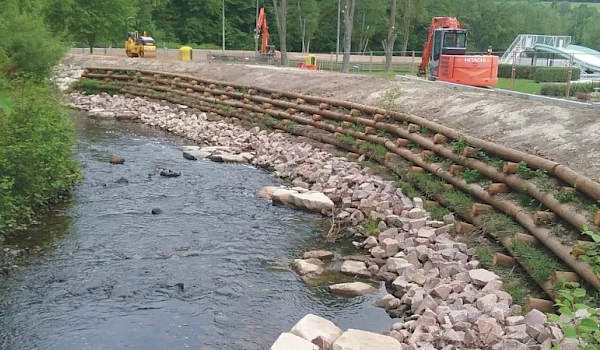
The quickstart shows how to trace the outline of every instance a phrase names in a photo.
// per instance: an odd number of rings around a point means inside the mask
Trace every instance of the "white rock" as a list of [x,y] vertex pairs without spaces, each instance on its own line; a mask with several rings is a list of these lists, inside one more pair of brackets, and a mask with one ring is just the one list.
[[294,262],[293,266],[297,273],[302,276],[310,273],[317,274],[321,274],[324,270],[322,267],[315,264],[313,264],[303,259],[295,259]]
[[248,163],[248,161],[244,156],[237,154],[213,154],[209,156],[208,155],[208,159],[218,162],[233,163]]
[[471,270],[469,271],[469,275],[475,284],[483,286],[485,286],[487,283],[496,279],[500,279],[500,277],[494,273],[490,271],[483,269],[474,269],[476,270]]
[[334,254],[333,252],[322,250],[310,250],[312,251],[308,251],[303,254],[303,259],[307,259],[314,258],[321,260],[325,260],[333,258]]
[[192,160],[196,160],[205,158],[211,155],[210,153],[205,151],[199,150],[190,150],[188,151],[183,151],[183,154],[184,158]]
[[380,334],[360,330],[348,329],[333,343],[332,350],[402,350],[403,348],[399,341],[394,338]]
[[298,192],[292,190],[286,189],[278,188],[271,194],[271,198],[273,202],[283,203],[284,204],[293,205],[293,202],[291,198],[292,194],[294,194]]
[[312,211],[331,210],[334,208],[334,204],[332,200],[324,194],[319,192],[307,193],[296,193],[291,194],[291,200],[294,206]]
[[267,186],[258,191],[256,195],[259,198],[270,200],[272,199],[272,194],[280,188],[273,186]]
[[310,342],[314,339],[320,336],[330,344],[333,344],[338,337],[344,332],[332,322],[319,316],[312,314],[308,314],[299,321],[294,326],[290,332],[292,334],[302,338]]
[[319,347],[311,342],[291,333],[282,333],[271,347],[270,350],[319,350]]
[[358,296],[371,293],[376,292],[378,289],[368,284],[361,282],[351,282],[349,283],[343,283],[331,285],[330,284],[329,288],[332,294],[349,297]]
[[369,278],[371,275],[367,268],[366,264],[364,262],[351,260],[345,260],[341,267],[341,272],[349,275]]

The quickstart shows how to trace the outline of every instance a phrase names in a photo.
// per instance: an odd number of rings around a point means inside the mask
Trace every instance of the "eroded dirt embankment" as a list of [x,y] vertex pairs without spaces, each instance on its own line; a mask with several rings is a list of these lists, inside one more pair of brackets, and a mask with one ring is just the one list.
[[134,68],[192,74],[205,78],[335,98],[400,110],[442,123],[471,135],[490,140],[510,147],[546,157],[564,164],[594,179],[599,180],[600,163],[594,160],[600,148],[598,133],[600,129],[600,111],[587,108],[566,106],[528,100],[481,91],[466,90],[423,82],[401,82],[379,77],[308,71],[299,69],[251,66],[211,63],[168,62],[104,56],[68,55],[64,60],[65,64],[84,66]]

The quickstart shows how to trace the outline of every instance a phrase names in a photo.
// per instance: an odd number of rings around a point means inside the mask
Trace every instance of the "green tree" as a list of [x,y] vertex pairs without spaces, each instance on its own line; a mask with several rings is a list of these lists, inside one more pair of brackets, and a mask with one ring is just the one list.
[[126,17],[137,15],[138,10],[135,5],[137,3],[126,0],[104,0],[100,1],[78,0],[49,0],[48,13],[48,17],[54,24],[54,28],[62,30],[68,33],[73,39],[87,43],[92,54],[96,43],[101,40],[116,42],[120,40],[125,41],[125,21]]

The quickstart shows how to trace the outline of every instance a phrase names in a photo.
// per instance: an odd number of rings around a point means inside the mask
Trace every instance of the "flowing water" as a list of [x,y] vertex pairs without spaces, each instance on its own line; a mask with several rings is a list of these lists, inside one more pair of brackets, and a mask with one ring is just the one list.
[[[185,160],[179,148],[185,141],[142,125],[89,120],[80,116],[75,118],[79,136],[77,156],[84,166],[85,179],[76,188],[70,201],[59,206],[39,225],[8,242],[23,247],[42,246],[41,250],[11,275],[0,282],[0,349],[12,350],[31,349],[238,349],[243,350],[268,349],[280,332],[287,331],[304,315],[311,312],[328,318],[342,328],[356,328],[380,332],[387,331],[393,322],[384,311],[372,306],[381,293],[350,299],[331,296],[324,287],[308,287],[289,269],[291,259],[311,248],[335,248],[321,243],[322,219],[318,216],[271,204],[253,196],[261,187],[281,183],[271,174],[249,166]],[[110,165],[107,160],[115,152],[126,157],[125,165]],[[179,178],[165,178],[158,175],[161,168],[182,172]],[[151,215],[152,208],[162,208],[163,214]],[[116,183],[123,176],[128,182]]]

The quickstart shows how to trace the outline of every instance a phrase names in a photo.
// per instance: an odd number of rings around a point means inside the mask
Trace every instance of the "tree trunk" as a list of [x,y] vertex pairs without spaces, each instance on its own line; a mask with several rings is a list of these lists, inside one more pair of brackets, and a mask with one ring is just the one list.
[[393,51],[394,45],[396,38],[395,29],[396,7],[396,0],[392,0],[390,10],[390,17],[388,31],[387,39],[385,41],[385,53],[386,57],[385,70],[386,72],[390,72],[392,68]]
[[356,0],[344,0],[345,4],[344,9],[344,28],[345,26],[344,35],[344,48],[342,68],[343,73],[349,73],[350,59],[351,47],[352,33],[354,14],[356,4]]
[[288,66],[287,50],[286,37],[286,27],[287,5],[287,0],[273,0],[274,7],[277,26],[279,36],[280,40],[281,64],[283,66]]
[[408,44],[411,28],[413,16],[413,0],[406,0],[405,9],[403,19],[403,42],[402,49],[403,55],[406,55],[406,52]]
[[95,43],[96,38],[95,34],[91,34],[89,35],[88,36],[88,42],[90,54],[93,54],[93,51]]

